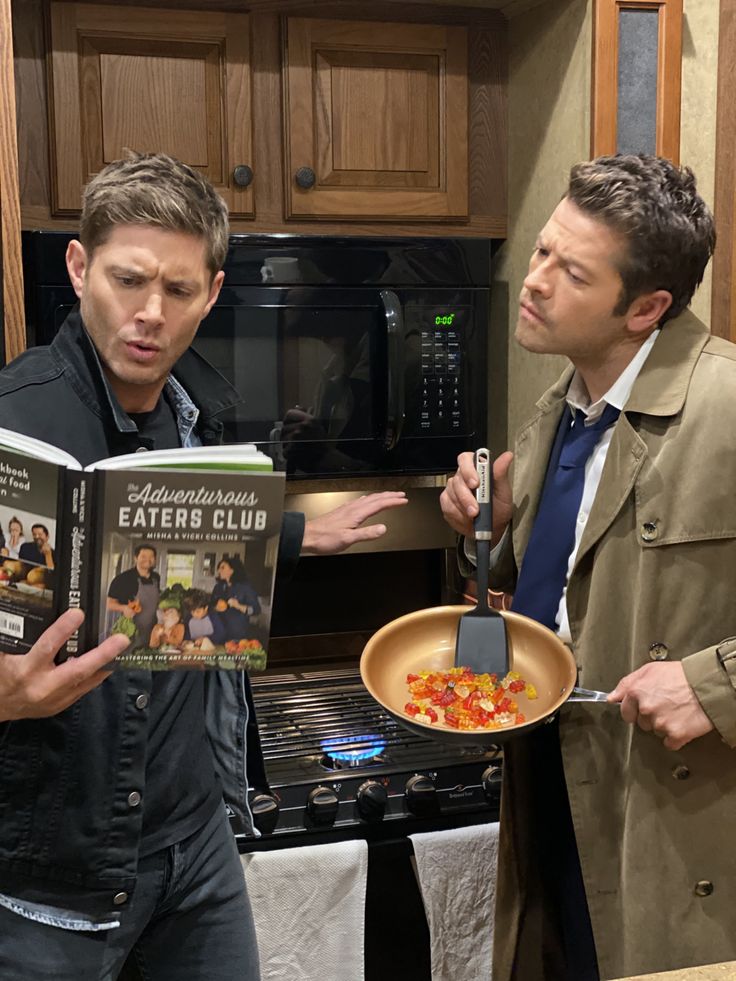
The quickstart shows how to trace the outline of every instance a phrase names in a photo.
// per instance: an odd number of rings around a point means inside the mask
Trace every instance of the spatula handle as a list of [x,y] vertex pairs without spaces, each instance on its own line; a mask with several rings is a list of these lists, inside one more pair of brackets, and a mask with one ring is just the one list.
[[474,529],[476,541],[477,571],[477,599],[479,608],[488,610],[488,588],[490,553],[490,543],[492,531],[492,493],[493,477],[489,449],[480,447],[475,454],[475,466],[478,473],[479,483],[476,492],[476,498],[479,508],[478,514],[474,520]]
[[475,466],[478,473],[479,483],[476,492],[476,499],[479,506],[479,511],[474,521],[476,540],[490,540],[492,531],[492,506],[493,476],[489,450],[485,448],[479,448],[475,454]]

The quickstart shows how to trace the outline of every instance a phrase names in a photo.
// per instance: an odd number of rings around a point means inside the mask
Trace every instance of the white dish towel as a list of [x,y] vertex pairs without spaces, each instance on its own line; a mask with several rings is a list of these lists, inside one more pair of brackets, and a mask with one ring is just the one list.
[[418,877],[430,933],[432,981],[490,981],[492,968],[493,940],[499,823],[488,823],[444,831],[411,835]]
[[366,841],[360,840],[255,853],[241,856],[254,917],[258,942],[262,981],[364,981],[364,932],[368,850]]

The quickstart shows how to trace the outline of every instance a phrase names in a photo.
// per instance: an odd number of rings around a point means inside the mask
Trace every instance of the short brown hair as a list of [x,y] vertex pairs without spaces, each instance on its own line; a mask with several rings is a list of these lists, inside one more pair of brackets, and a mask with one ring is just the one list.
[[716,235],[712,213],[696,190],[696,180],[690,168],[676,166],[668,159],[647,155],[617,155],[602,157],[576,165],[571,171],[567,198],[580,209],[620,234],[625,241],[628,250],[615,261],[623,282],[623,290],[614,313],[621,316],[639,295],[660,289],[670,292],[674,300],[661,322],[675,317],[687,307],[704,274],[705,269],[715,247]]
[[115,226],[126,224],[152,225],[170,231],[182,232],[204,239],[207,246],[207,264],[213,276],[222,268],[227,253],[229,230],[226,204],[207,179],[185,164],[165,154],[131,154],[124,159],[113,161],[91,179],[83,193],[80,227],[80,240],[91,259],[95,249],[106,241]]

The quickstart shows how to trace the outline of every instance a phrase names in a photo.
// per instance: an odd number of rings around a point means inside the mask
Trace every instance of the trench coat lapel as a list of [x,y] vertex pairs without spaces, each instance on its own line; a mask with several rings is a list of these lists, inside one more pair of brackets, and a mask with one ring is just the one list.
[[588,551],[598,542],[613,522],[628,498],[647,455],[646,445],[633,427],[626,414],[622,413],[617,423],[606,458],[604,470],[590,515],[585,527],[576,558],[576,566]]
[[[604,534],[626,502],[647,457],[646,432],[646,417],[669,417],[681,412],[696,362],[710,335],[690,311],[686,311],[664,327],[638,377],[625,408],[616,425],[598,490],[576,558],[576,565]],[[554,385],[544,394],[537,404],[539,411],[519,433],[517,440],[514,485],[515,510],[513,539],[514,553],[519,567],[528,543],[541,494],[552,444],[566,403],[565,399],[574,370],[570,365]]]
[[626,502],[647,457],[646,435],[648,430],[647,417],[671,417],[682,411],[695,364],[709,336],[700,322],[687,310],[663,328],[635,383],[628,401],[616,425],[607,456],[601,480],[576,558],[576,566],[606,532]]

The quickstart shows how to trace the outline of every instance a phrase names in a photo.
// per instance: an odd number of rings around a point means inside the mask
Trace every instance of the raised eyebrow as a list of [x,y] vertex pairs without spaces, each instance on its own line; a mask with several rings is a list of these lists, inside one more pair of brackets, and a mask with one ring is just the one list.
[[133,278],[146,278],[146,275],[143,270],[130,267],[124,267],[117,265],[110,266],[110,272],[113,274]]

